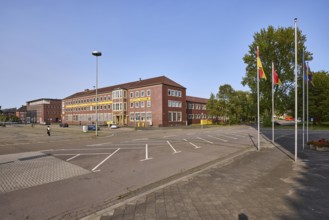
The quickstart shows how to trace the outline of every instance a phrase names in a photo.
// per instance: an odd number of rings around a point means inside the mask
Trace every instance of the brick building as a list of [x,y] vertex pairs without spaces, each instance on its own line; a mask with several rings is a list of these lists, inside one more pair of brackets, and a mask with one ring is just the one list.
[[[170,79],[164,76],[152,78],[127,83],[98,89],[98,124],[102,124],[111,123],[120,125],[137,126],[181,126],[187,124],[187,113],[186,88]],[[63,99],[62,104],[62,119],[63,123],[76,124],[83,124],[81,125],[91,124],[96,122],[96,90],[86,90],[74,94]],[[203,112],[206,116],[206,111],[204,108]]]
[[60,99],[56,99],[42,98],[36,100],[28,101],[26,107],[26,122],[29,123],[37,123],[44,124],[57,123],[61,121],[61,110],[62,100]]
[[27,110],[26,105],[24,105],[22,106],[16,110],[16,115],[19,119],[21,123],[27,123],[26,118]]
[[206,106],[208,99],[207,99],[196,97],[187,96],[186,98],[187,106],[187,118],[188,124],[199,124],[201,119],[202,120],[209,119],[209,116],[207,115]]

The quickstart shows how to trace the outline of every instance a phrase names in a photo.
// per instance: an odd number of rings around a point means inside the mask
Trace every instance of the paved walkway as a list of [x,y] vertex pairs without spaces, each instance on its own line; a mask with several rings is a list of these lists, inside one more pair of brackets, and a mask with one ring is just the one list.
[[154,190],[129,199],[83,219],[108,220],[121,219],[125,220],[178,219],[237,219],[241,220],[256,219],[329,219],[329,152],[318,152],[305,149],[302,153],[304,158],[296,163],[278,148],[267,144],[267,148],[262,148],[261,152],[249,151],[245,156],[225,165],[219,164],[195,174],[158,188]]

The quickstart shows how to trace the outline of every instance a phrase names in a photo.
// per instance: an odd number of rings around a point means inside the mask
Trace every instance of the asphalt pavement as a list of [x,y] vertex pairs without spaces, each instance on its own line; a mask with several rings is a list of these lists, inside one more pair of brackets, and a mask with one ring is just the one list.
[[[190,170],[182,175],[177,176],[141,188],[123,195],[103,206],[102,210],[91,207],[84,214],[74,215],[57,215],[49,219],[91,219],[95,220],[122,219],[147,219],[237,219],[241,220],[250,219],[329,219],[328,201],[329,189],[329,152],[317,152],[301,146],[301,132],[299,131],[298,162],[293,161],[294,145],[294,134],[292,130],[276,131],[275,145],[271,144],[271,129],[262,129],[261,144],[261,150],[257,151],[256,146],[257,136],[250,137],[255,146],[250,147],[244,147],[215,161]],[[0,136],[1,144],[0,163],[2,168],[6,168],[13,161],[18,164],[22,162],[25,167],[16,166],[16,170],[8,172],[28,177],[25,165],[32,161],[44,164],[47,168],[59,165],[57,175],[52,175],[40,181],[41,187],[32,187],[36,178],[21,185],[28,184],[31,190],[18,190],[11,193],[0,194],[2,202],[11,201],[9,197],[22,201],[27,200],[26,196],[31,191],[42,193],[52,187],[55,193],[58,185],[67,184],[76,180],[73,184],[78,184],[82,179],[71,178],[75,176],[84,177],[85,170],[72,164],[69,165],[55,158],[49,160],[49,156],[42,155],[24,143],[28,141],[34,146],[45,144],[57,146],[56,136],[68,142],[72,140],[72,132],[76,132],[78,136],[87,142],[91,137],[82,134],[80,129],[53,129],[52,139],[48,138],[43,127],[37,127],[33,133],[13,133],[3,129]],[[328,138],[328,131],[311,131],[311,137],[321,138]],[[14,190],[8,184],[8,189],[4,187],[3,192]],[[15,151],[16,158],[7,157]],[[56,184],[43,184],[49,182],[53,182],[56,177]],[[20,140],[18,145],[10,140]],[[5,170],[0,168],[1,174],[5,175]],[[21,154],[16,154],[21,150],[25,151]],[[43,167],[38,167],[39,171],[42,172]],[[85,204],[86,202],[82,200],[78,203]],[[24,171],[20,174],[18,167]],[[86,199],[79,194],[77,197]],[[65,181],[57,181],[62,179],[69,179]],[[9,215],[15,216],[15,211]],[[60,196],[51,198],[60,199]],[[7,137],[13,135],[12,139]],[[63,168],[66,173],[62,173]]]
[[329,200],[329,152],[320,152],[311,150],[307,148],[298,152],[299,157],[296,163],[293,159],[293,154],[289,151],[293,142],[287,142],[285,147],[277,143],[273,145],[267,137],[261,136],[261,150],[249,150],[236,157],[227,158],[218,163],[193,174],[184,177],[122,201],[105,209],[83,218],[83,220],[114,220],[119,219],[123,220],[156,219],[237,219],[241,220],[254,219],[329,219],[329,212],[328,208]]

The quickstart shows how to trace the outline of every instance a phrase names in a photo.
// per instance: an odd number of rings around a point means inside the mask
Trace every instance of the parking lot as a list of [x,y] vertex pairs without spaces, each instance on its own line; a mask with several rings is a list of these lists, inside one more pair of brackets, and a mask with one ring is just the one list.
[[[119,196],[148,185],[185,172],[207,163],[221,159],[241,151],[255,149],[254,144],[258,134],[253,128],[246,126],[232,126],[230,127],[222,127],[186,129],[181,128],[156,130],[138,130],[121,128],[116,130],[102,129],[99,133],[99,137],[95,137],[93,133],[84,133],[78,128],[53,128],[51,137],[47,137],[43,127],[38,128],[31,133],[19,133],[19,128],[12,128],[12,137],[17,138],[16,142],[8,138],[0,147],[1,151],[0,162],[2,179],[0,184],[2,190],[0,194],[5,195],[11,207],[17,207],[21,210],[14,218],[24,218],[27,213],[34,218],[47,218],[51,215],[59,216],[63,214],[63,210],[78,213],[86,207],[92,206],[96,209],[106,201],[111,201]],[[9,204],[0,207],[0,214],[8,213]],[[15,197],[20,194],[24,194],[29,202],[23,202]],[[59,198],[46,204],[39,202],[51,197]],[[48,211],[40,213],[32,207],[41,207]],[[33,192],[43,190],[42,194]],[[75,199],[67,201],[67,197]],[[0,199],[0,204],[6,203]],[[81,201],[78,205],[75,201]]]

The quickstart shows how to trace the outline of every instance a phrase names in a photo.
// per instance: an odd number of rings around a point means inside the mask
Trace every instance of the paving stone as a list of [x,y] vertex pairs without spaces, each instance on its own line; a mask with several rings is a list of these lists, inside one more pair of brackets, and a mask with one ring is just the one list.
[[[266,148],[259,152],[253,152],[238,160],[224,166],[215,166],[187,179],[180,181],[148,194],[134,204],[135,208],[134,220],[139,219],[233,219],[245,220],[250,219],[271,219],[275,220],[292,219],[329,219],[329,212],[327,208],[329,191],[328,187],[329,183],[329,165],[329,154],[322,156],[308,151],[304,152],[306,160],[296,164],[278,149],[274,148]],[[129,206],[123,206],[117,209],[134,209]]]

